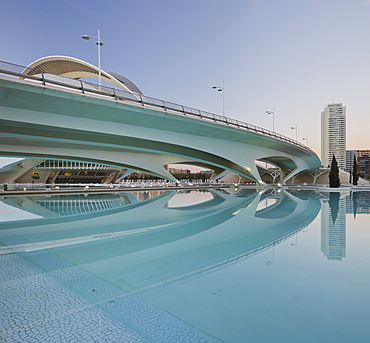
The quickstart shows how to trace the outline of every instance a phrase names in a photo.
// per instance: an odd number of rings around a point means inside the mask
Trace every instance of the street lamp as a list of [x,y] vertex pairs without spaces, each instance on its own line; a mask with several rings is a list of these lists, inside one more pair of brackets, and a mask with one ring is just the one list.
[[265,111],[266,114],[271,115],[272,115],[273,121],[273,132],[275,132],[274,125],[274,107],[272,111]]
[[223,116],[225,116],[225,99],[224,92],[225,94],[224,89],[224,82],[223,80],[223,84],[222,88],[221,86],[213,86],[212,88],[218,91],[223,93]]
[[309,147],[309,141],[308,136],[304,137],[301,139],[307,142],[307,146]]
[[295,127],[292,126],[291,128],[292,130],[296,130],[296,141],[298,142],[297,138],[298,134],[297,135],[298,130],[297,127],[297,123]]
[[101,90],[101,61],[100,52],[100,48],[103,44],[103,43],[100,38],[100,27],[98,27],[98,36],[84,35],[83,34],[82,39],[87,40],[88,40],[91,38],[97,39],[98,51],[98,60],[99,78],[99,90]]

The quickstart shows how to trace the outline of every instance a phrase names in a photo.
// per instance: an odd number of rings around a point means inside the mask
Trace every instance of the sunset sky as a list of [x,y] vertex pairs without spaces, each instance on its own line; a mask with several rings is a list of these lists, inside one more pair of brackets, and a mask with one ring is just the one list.
[[225,114],[229,117],[267,128],[272,130],[272,116],[266,115],[265,111],[275,109],[275,131],[295,139],[296,132],[289,127],[298,125],[298,141],[305,143],[307,137],[310,146],[320,155],[320,114],[326,105],[333,102],[340,103],[347,107],[347,149],[370,149],[369,135],[370,113],[369,95],[370,91],[370,1],[360,0],[226,0],[138,0],[132,1],[15,0],[2,3],[0,29],[2,43],[0,60],[26,66],[37,59],[49,55],[66,55],[75,57],[97,65],[97,49],[94,42],[81,40],[82,34],[97,35],[97,27],[101,26],[101,37],[104,44],[101,51],[102,69],[122,74],[135,83],[143,94],[222,115],[223,100],[222,93],[213,90],[212,86],[225,84]]

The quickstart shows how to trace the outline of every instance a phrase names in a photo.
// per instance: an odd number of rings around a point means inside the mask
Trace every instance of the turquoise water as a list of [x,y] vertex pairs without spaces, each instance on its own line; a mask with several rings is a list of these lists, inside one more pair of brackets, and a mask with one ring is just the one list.
[[369,342],[370,293],[369,289],[370,193],[326,193],[303,191],[212,190],[184,192],[173,191],[64,196],[9,197],[0,201],[0,329],[3,342],[311,342]]

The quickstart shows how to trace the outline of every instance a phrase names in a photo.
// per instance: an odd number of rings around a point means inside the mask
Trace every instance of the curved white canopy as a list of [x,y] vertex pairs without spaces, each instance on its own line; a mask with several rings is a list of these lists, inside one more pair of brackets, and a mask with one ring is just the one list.
[[[45,72],[57,75],[65,76],[73,79],[90,78],[99,79],[99,69],[93,65],[89,63],[76,58],[65,56],[48,56],[39,59],[30,64],[23,72],[23,74],[30,75],[36,75],[41,73],[39,72]],[[137,93],[142,94],[138,87],[125,77],[115,73],[109,73],[101,70],[101,80],[109,83],[129,93]]]

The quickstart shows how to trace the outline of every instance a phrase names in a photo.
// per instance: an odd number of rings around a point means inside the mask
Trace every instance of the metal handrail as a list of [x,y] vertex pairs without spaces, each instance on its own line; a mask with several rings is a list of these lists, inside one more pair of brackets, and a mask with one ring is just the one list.
[[97,94],[112,97],[116,100],[148,106],[158,110],[184,116],[192,116],[205,121],[210,121],[219,125],[233,127],[237,129],[276,139],[293,144],[311,153],[316,154],[313,150],[301,143],[281,134],[244,122],[238,120],[196,109],[170,102],[142,95],[134,92],[130,93],[123,90],[105,86],[100,87],[96,84],[78,80],[59,75],[49,73],[41,70],[30,68],[7,62],[0,61],[0,74],[4,74],[18,77],[22,79],[29,79],[37,81],[41,81],[43,85],[52,84],[73,89],[80,91],[84,94],[89,93]]

